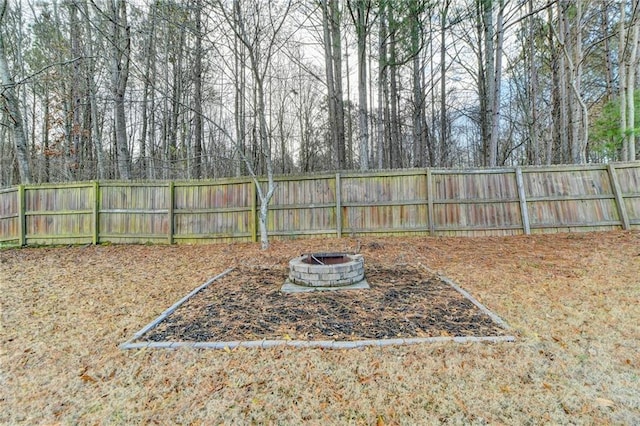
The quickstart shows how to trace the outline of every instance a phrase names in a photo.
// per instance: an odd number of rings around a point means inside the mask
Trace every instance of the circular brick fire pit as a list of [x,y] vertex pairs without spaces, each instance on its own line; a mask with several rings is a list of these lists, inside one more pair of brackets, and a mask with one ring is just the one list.
[[364,278],[364,258],[360,254],[353,255],[345,253],[311,253],[292,259],[289,263],[290,271],[289,278],[283,287],[284,292],[292,291],[335,290],[343,288],[369,288]]

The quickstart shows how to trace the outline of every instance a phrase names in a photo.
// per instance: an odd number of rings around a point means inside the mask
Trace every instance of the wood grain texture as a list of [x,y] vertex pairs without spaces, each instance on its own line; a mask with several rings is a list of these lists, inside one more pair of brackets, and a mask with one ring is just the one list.
[[[276,177],[277,187],[269,206],[268,233],[277,239],[314,236],[401,235],[447,235],[470,236],[625,229],[640,229],[640,162],[604,165],[526,167],[461,170],[421,169]],[[175,242],[184,243],[256,241],[256,221],[258,205],[254,180],[246,178],[234,178],[209,181],[179,182],[93,182],[62,184],[28,185],[0,190],[0,242],[4,245],[114,242],[118,243]]]

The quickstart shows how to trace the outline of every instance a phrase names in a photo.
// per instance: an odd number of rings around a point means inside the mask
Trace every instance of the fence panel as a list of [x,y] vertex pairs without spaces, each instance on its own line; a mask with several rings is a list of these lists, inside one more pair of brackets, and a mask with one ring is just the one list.
[[532,232],[536,233],[545,232],[572,231],[582,227],[582,231],[614,229],[620,228],[621,223],[610,178],[605,165],[580,169],[573,167],[567,169],[559,168],[523,169],[523,178]]
[[[276,183],[276,189],[270,204],[267,223],[269,236],[285,237],[311,235],[322,236],[336,235],[337,231],[336,206],[336,175],[325,175],[310,177],[299,177],[283,179],[278,179]],[[265,182],[262,189],[266,191],[267,187]]]
[[434,197],[434,230],[440,234],[459,235],[486,235],[488,230],[494,235],[506,235],[519,234],[523,232],[522,218],[515,171],[503,170],[457,171],[433,171]]
[[93,214],[94,196],[93,185],[89,183],[82,184],[68,184],[37,186],[25,186],[24,201],[25,244],[74,244],[91,243],[93,234]]
[[[468,236],[621,229],[640,229],[640,162],[600,165],[532,167],[467,170],[424,169],[276,177],[277,186],[269,207],[267,222],[269,235],[273,238],[356,235],[376,233],[394,235],[417,234]],[[193,182],[91,182],[64,184],[26,185],[0,190],[0,245],[63,244],[110,242],[119,243],[186,243],[216,241],[257,241],[259,205],[253,180],[248,178]],[[261,181],[262,189],[266,191],[266,182]]]
[[428,202],[427,180],[425,171],[413,171],[411,172],[391,172],[355,175],[351,174],[341,177],[341,184],[342,232],[351,235],[357,235],[371,233],[387,234],[428,233],[429,229],[427,206]]
[[185,183],[176,183],[174,190],[174,207],[173,211],[174,231],[174,238],[177,242],[194,243],[208,240],[229,241],[251,241],[253,233],[253,200],[254,194],[252,181]]
[[624,207],[629,217],[629,221],[631,225],[631,229],[640,229],[640,167],[633,164],[627,164],[625,165],[617,165],[615,169],[620,188],[622,193],[621,195],[624,202]]
[[19,192],[17,188],[9,188],[11,189],[0,190],[0,247],[4,244],[11,245],[19,244],[20,238],[20,222],[19,199]]
[[171,209],[170,185],[164,182],[154,183],[110,183],[100,184],[99,237],[100,241],[118,243],[140,243],[169,241],[171,237],[169,214]]

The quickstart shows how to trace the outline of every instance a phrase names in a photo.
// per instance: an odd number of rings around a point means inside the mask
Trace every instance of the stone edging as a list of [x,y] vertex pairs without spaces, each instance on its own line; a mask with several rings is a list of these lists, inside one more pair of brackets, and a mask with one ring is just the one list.
[[[153,348],[174,349],[184,347],[191,348],[231,350],[239,347],[248,348],[265,348],[281,347],[339,349],[353,349],[367,347],[381,347],[395,345],[406,345],[426,343],[437,343],[446,342],[465,343],[486,342],[490,343],[507,342],[512,342],[516,340],[516,336],[442,336],[418,338],[380,339],[370,339],[350,341],[320,340],[311,341],[295,340],[267,340],[212,342],[133,342],[137,339],[156,326],[177,309],[182,304],[215,281],[231,272],[235,268],[229,268],[192,291],[169,308],[153,321],[134,334],[132,338],[119,346],[122,350],[133,349]],[[451,280],[439,274],[435,275],[460,293],[500,326],[505,329],[510,329],[507,323],[488,309]]]
[[156,326],[188,300],[202,290],[218,279],[223,277],[235,269],[236,268],[229,268],[223,272],[209,279],[205,283],[193,290],[166,310],[159,316],[136,333],[134,335],[131,339],[119,346],[122,349],[128,349],[132,342],[140,337]]
[[380,347],[396,345],[408,345],[426,343],[437,343],[446,342],[465,343],[486,342],[490,343],[507,342],[512,342],[516,340],[514,336],[459,336],[455,337],[449,336],[435,337],[396,339],[378,339],[351,341],[343,341],[321,340],[316,341],[284,340],[237,341],[221,342],[148,342],[132,343],[128,342],[120,345],[120,349],[133,349],[154,348],[175,349],[185,347],[190,348],[231,350],[239,347],[246,348],[268,348],[281,347],[308,348],[339,349],[353,349],[367,347]]

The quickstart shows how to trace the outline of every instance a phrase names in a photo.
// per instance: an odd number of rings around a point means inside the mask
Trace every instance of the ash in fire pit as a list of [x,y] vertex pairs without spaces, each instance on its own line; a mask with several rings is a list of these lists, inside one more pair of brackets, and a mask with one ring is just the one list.
[[361,289],[370,288],[364,277],[364,258],[360,254],[355,255],[344,253],[310,253],[293,259],[289,262],[290,270],[289,278],[282,287],[282,292],[301,292],[346,289]]
[[314,253],[310,254],[304,255],[303,256],[302,262],[309,264],[321,265],[336,264],[345,263],[351,260],[347,254],[341,253]]

